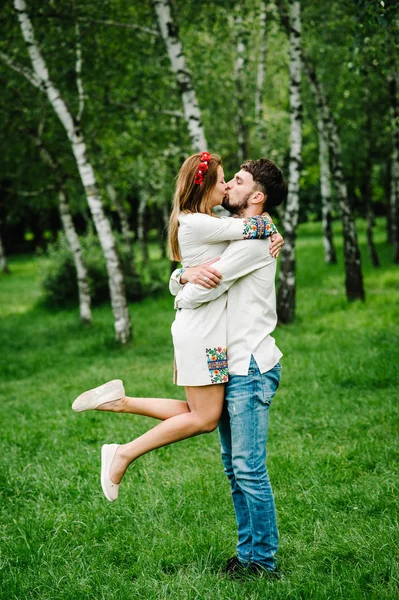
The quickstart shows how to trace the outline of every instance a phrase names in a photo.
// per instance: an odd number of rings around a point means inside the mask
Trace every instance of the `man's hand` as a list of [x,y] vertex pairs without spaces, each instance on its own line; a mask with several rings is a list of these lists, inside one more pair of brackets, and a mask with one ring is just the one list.
[[269,251],[271,256],[275,258],[279,256],[280,251],[284,244],[285,243],[283,238],[280,233],[276,233],[271,236],[270,237],[271,243],[270,241]]
[[218,261],[220,257],[216,257],[210,261],[198,266],[186,268],[182,274],[180,280],[180,284],[192,283],[197,284],[209,289],[217,287],[221,283],[222,277],[221,273],[211,266],[214,262]]

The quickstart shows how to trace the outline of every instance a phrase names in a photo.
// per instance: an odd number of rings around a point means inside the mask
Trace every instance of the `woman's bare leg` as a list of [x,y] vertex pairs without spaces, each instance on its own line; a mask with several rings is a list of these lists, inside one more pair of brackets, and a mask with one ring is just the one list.
[[172,417],[190,412],[187,402],[173,399],[161,398],[139,398],[124,396],[126,397],[114,401],[108,402],[98,406],[96,410],[142,415],[162,420],[168,419]]
[[222,411],[224,396],[224,384],[195,387],[186,387],[185,389],[190,411],[168,418],[138,438],[126,444],[120,446],[117,451],[110,470],[110,477],[113,482],[119,484],[130,464],[139,457],[152,450],[193,436],[212,431],[216,428]]

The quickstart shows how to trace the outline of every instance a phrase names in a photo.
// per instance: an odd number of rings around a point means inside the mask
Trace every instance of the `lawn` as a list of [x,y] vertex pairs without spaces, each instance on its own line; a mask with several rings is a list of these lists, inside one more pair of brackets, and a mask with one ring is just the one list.
[[111,505],[102,496],[99,480],[100,448],[103,442],[125,442],[148,430],[156,421],[137,416],[93,412],[74,414],[69,405],[81,391],[118,376],[124,380],[128,395],[184,398],[182,390],[172,384],[172,348],[169,329],[173,318],[172,301],[168,294],[130,306],[135,340],[125,349],[114,344],[112,317],[109,306],[95,308],[93,328],[81,328],[76,310],[51,311],[40,305],[40,276],[45,258],[30,256],[10,258],[11,275],[0,277],[0,412],[1,416],[0,529],[0,598],[7,600],[155,600],[356,599],[392,599],[398,597],[398,496],[399,272],[391,262],[392,249],[385,245],[384,222],[378,222],[376,237],[382,268],[372,269],[365,244],[364,225],[359,224],[367,301],[348,304],[344,296],[342,256],[338,225],[336,229],[339,265],[324,265],[319,223],[302,225],[298,237],[298,272],[297,317],[294,324],[276,329],[276,340],[284,353],[282,384],[271,409],[268,466],[275,493],[280,535],[279,561],[283,577],[278,583],[257,579],[238,583],[220,576],[223,563],[235,552],[236,530],[228,483],[222,471],[217,432],[160,449],[136,461],[121,485],[119,501]]

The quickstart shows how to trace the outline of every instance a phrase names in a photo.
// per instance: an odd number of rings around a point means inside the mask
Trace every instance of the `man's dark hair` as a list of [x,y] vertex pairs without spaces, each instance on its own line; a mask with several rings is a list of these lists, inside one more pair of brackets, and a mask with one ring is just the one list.
[[281,204],[286,200],[288,192],[287,184],[282,172],[272,160],[265,158],[261,158],[257,160],[248,160],[241,165],[240,168],[250,173],[254,180],[256,188],[266,195],[265,207],[277,206]]

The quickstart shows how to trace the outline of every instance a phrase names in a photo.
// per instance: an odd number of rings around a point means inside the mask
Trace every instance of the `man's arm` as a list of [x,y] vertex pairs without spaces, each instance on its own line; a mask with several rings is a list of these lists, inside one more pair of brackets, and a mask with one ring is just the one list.
[[220,284],[222,277],[221,273],[215,269],[212,265],[216,262],[220,260],[219,256],[211,260],[195,267],[182,268],[174,270],[170,277],[169,284],[170,293],[174,296],[176,296],[186,283],[197,283],[209,289],[216,287]]
[[238,279],[247,275],[255,270],[270,264],[272,266],[275,260],[268,252],[269,241],[257,240],[249,242],[246,240],[231,242],[218,261],[211,265],[222,274],[222,282],[215,288],[207,289],[200,285],[188,283],[179,291],[175,301],[175,308],[193,309],[198,307],[203,303],[212,301],[227,291]]
[[[217,287],[220,283],[222,278],[220,272],[212,266],[221,258],[217,257],[212,260],[195,267],[189,267],[185,269],[176,269],[170,277],[169,286],[170,293],[174,296],[178,294],[184,285],[189,282],[197,284],[209,289]],[[272,257],[277,258],[284,244],[284,240],[280,233],[275,233],[270,238],[269,252]]]

